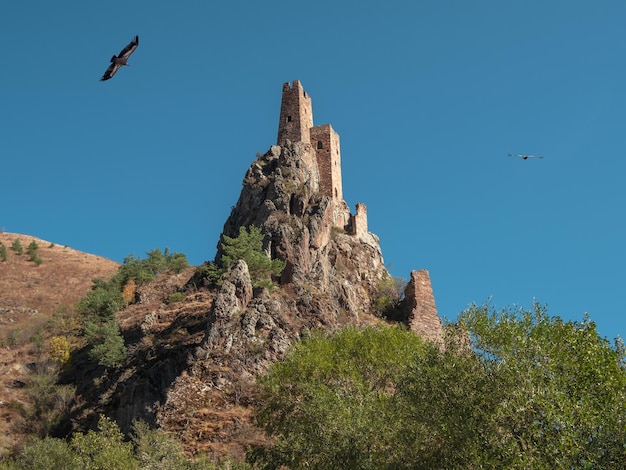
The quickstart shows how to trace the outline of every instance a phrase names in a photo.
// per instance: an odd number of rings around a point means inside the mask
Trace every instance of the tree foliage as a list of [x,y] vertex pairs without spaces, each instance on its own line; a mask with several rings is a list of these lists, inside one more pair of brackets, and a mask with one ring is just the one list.
[[28,245],[27,250],[29,257],[31,261],[35,262],[35,264],[39,265],[41,264],[43,260],[39,257],[38,252],[39,247],[35,240],[32,240],[30,244]]
[[12,244],[11,248],[16,254],[21,255],[23,254],[23,247],[19,238],[16,238]]
[[290,468],[384,468],[394,456],[394,440],[399,431],[394,402],[395,389],[414,357],[428,347],[419,337],[408,331],[398,328],[368,328],[360,330],[350,326],[329,337],[320,333],[296,345],[284,361],[274,364],[260,382],[262,406],[257,415],[258,424],[276,439],[270,448],[258,448],[251,455],[251,459],[263,468],[277,468],[284,464]]
[[101,322],[94,322],[88,321],[85,327],[85,336],[93,348],[88,352],[91,359],[106,367],[115,367],[121,365],[126,358],[128,354],[118,323],[114,318]]
[[75,433],[70,440],[47,437],[40,439],[31,439],[15,458],[5,458],[0,460],[0,469],[15,470],[39,470],[43,469],[76,470],[153,470],[250,470],[250,465],[231,459],[225,459],[222,463],[217,463],[208,458],[197,456],[192,460],[188,459],[183,452],[179,442],[161,430],[151,429],[144,423],[138,422],[134,424],[134,430],[131,440],[127,440],[120,430],[117,424],[105,416],[101,416],[98,423],[98,430],[91,430],[85,433]]
[[494,311],[489,305],[472,307],[461,314],[457,325],[448,325],[445,347],[420,341],[413,333],[396,329],[345,329],[328,338],[318,336],[297,345],[285,360],[272,366],[260,383],[263,398],[257,416],[258,423],[273,439],[273,445],[254,450],[249,458],[264,469],[285,465],[291,468],[509,468],[518,469],[625,468],[626,376],[623,345],[618,341],[612,344],[599,336],[593,323],[587,318],[578,323],[548,316],[544,308],[537,304],[531,309]]
[[566,322],[558,317],[549,317],[544,307],[534,303],[532,310],[494,312],[489,306],[473,307],[462,314],[460,319],[472,335],[472,342],[487,371],[497,379],[493,392],[497,397],[491,417],[492,426],[498,430],[489,443],[490,450],[497,451],[503,462],[508,461],[518,468],[624,468],[626,461],[624,450],[626,434],[623,424],[626,419],[626,375],[624,367],[624,347],[620,339],[612,343],[598,335],[595,325],[586,315],[582,322]]
[[178,272],[187,266],[187,259],[183,253],[172,253],[166,248],[164,253],[159,249],[154,249],[147,253],[148,257],[144,259],[137,258],[132,254],[126,257],[123,263],[109,281],[94,278],[92,289],[78,304],[78,311],[83,315],[85,328],[84,333],[89,343],[93,346],[89,356],[101,364],[110,367],[120,365],[126,356],[126,348],[115,315],[133,301],[137,287],[153,280],[160,273],[168,269]]
[[243,226],[239,228],[239,235],[234,238],[223,235],[223,241],[221,245],[223,252],[220,260],[223,267],[227,269],[241,259],[247,263],[251,279],[254,285],[258,285],[271,278],[271,276],[280,276],[285,266],[285,262],[278,259],[273,260],[269,258],[263,249],[263,235],[258,227],[252,226],[247,228]]

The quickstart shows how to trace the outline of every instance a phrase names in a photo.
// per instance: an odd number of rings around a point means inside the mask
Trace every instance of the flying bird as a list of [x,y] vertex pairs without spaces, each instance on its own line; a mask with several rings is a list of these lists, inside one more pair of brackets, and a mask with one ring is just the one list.
[[139,41],[137,34],[132,41],[122,49],[118,56],[113,55],[110,61],[111,63],[99,81],[104,81],[112,78],[121,66],[129,65],[127,62],[131,54],[135,51],[138,46]]
[[541,159],[545,157],[541,156],[530,155],[520,154],[510,154],[509,152],[508,156],[517,157],[521,158],[525,160],[531,158],[537,158]]

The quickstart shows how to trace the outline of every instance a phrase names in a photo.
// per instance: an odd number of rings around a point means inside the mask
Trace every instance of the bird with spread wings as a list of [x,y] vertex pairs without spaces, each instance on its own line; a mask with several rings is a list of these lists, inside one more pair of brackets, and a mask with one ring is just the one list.
[[113,56],[110,61],[111,63],[99,81],[104,81],[109,79],[113,77],[120,67],[128,65],[127,61],[131,54],[135,51],[138,46],[139,41],[137,34],[132,41],[122,49],[118,56],[114,55]]
[[522,160],[526,160],[530,158],[536,158],[541,159],[545,157],[541,156],[532,155],[520,154],[513,154],[509,153],[508,156],[514,157],[518,157],[524,159]]

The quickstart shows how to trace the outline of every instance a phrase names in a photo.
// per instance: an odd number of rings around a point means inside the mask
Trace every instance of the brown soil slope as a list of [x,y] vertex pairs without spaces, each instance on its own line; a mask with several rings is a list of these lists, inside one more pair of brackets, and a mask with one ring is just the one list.
[[[46,349],[50,334],[49,327],[55,314],[65,317],[70,316],[76,302],[85,296],[92,286],[92,279],[99,278],[107,279],[117,271],[118,263],[101,257],[85,253],[28,235],[0,233],[0,251],[3,245],[6,251],[6,261],[0,255],[0,455],[18,442],[20,433],[16,426],[30,405],[30,398],[24,390],[24,383],[38,359]],[[27,248],[33,241],[38,245],[37,254],[42,261],[38,264],[30,259]],[[21,255],[11,248],[17,239],[24,250]]]

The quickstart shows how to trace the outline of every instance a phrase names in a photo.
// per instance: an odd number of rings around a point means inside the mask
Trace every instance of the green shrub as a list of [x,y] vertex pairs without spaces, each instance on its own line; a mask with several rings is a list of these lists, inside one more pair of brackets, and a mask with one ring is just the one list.
[[109,283],[100,279],[94,279],[92,289],[77,305],[78,311],[88,320],[94,321],[98,319],[103,321],[112,318],[115,313],[122,309],[125,305],[121,290],[118,290],[116,285]]
[[386,276],[378,281],[376,296],[374,300],[373,309],[376,314],[393,320],[398,318],[400,314],[398,310],[399,304],[402,299],[403,294],[403,290],[406,284],[405,280],[398,277]]
[[7,261],[8,256],[6,247],[1,241],[0,244],[0,260],[3,261]]
[[104,470],[114,469],[119,470],[132,470],[140,468],[134,456],[132,443],[124,441],[124,437],[117,424],[105,416],[101,416],[98,425],[98,431],[90,431],[84,434],[78,433],[74,435],[70,444],[70,448],[78,455],[85,469]]
[[279,277],[285,267],[285,262],[278,259],[273,260],[269,258],[263,249],[263,235],[258,227],[253,226],[247,227],[240,227],[238,236],[234,239],[223,234],[221,264],[227,269],[239,260],[243,260],[247,263],[253,285],[258,286],[261,281],[271,279],[271,275]]
[[186,296],[184,292],[175,292],[168,297],[167,302],[168,303],[174,303],[179,302],[185,299]]
[[142,470],[176,470],[188,468],[180,443],[169,435],[162,431],[156,429],[152,429],[144,422],[136,422],[133,423],[133,434],[132,439],[139,465]]
[[42,437],[48,434],[60,421],[68,410],[74,396],[76,388],[71,385],[59,385],[56,370],[40,365],[39,370],[29,376],[26,382],[26,389],[33,407],[29,410],[30,426],[31,431],[36,433]]
[[219,285],[220,279],[225,271],[225,269],[212,262],[208,262],[200,266],[196,267],[194,274],[188,282],[187,285],[197,289],[204,287],[214,287]]
[[33,240],[29,245],[27,249],[28,255],[29,255],[29,259],[39,265],[41,264],[43,260],[39,257],[38,252],[39,247],[35,240]]
[[91,359],[106,367],[115,367],[121,365],[128,355],[120,329],[116,319],[113,318],[101,323],[88,322],[85,328],[85,335],[92,348],[89,353]]
[[76,470],[87,468],[82,465],[78,455],[73,452],[68,444],[65,440],[48,437],[38,440],[31,440],[24,448],[19,456],[16,460],[16,465],[10,468],[29,470],[51,469]]
[[22,255],[23,253],[23,248],[21,244],[20,240],[18,237],[13,243],[11,247],[11,249],[19,255]]

